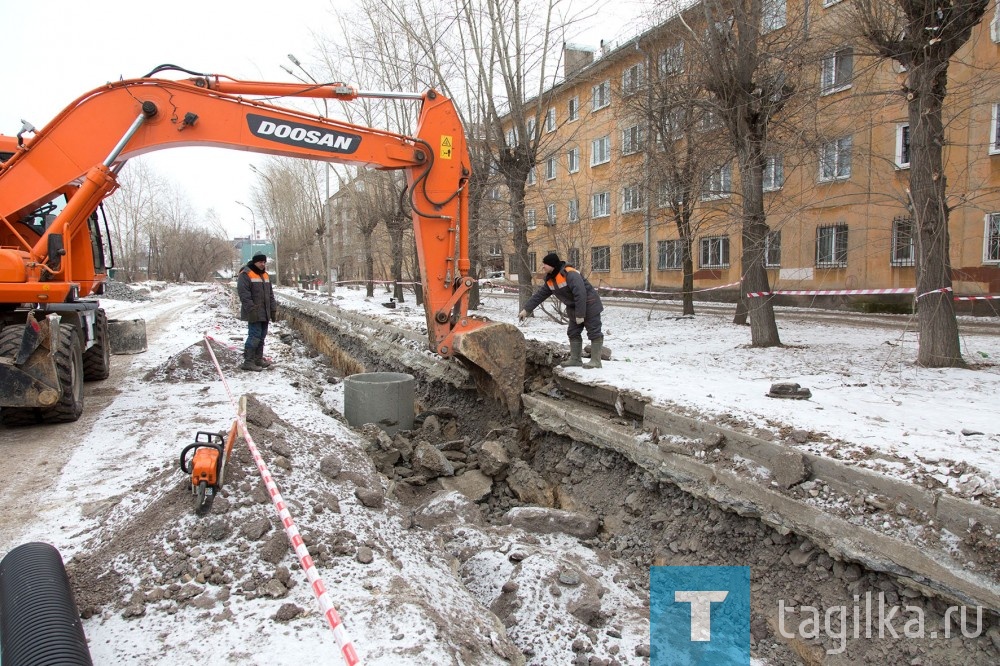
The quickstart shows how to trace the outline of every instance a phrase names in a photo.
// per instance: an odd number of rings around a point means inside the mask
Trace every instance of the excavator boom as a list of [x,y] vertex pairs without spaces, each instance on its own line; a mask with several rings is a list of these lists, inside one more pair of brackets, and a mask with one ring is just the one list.
[[[181,80],[145,78],[112,82],[78,98],[33,137],[0,140],[0,151],[13,151],[0,166],[0,303],[64,303],[99,292],[105,275],[94,255],[94,211],[117,188],[117,174],[128,159],[151,151],[181,146],[210,146],[374,168],[405,170],[425,302],[430,349],[446,357],[457,355],[494,379],[492,388],[515,413],[519,409],[524,369],[524,340],[517,328],[468,316],[468,292],[475,280],[469,276],[468,197],[466,187],[471,171],[465,133],[453,102],[432,89],[420,95],[390,95],[421,100],[415,136],[352,124],[280,106],[260,98],[309,97],[347,101],[365,95],[344,84],[305,86],[299,84],[241,81],[213,74]],[[69,195],[64,210],[42,228],[32,214],[59,194]]]

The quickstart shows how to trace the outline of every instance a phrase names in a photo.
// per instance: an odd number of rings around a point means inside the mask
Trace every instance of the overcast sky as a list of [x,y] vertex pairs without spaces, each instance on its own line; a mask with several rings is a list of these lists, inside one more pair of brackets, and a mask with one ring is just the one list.
[[[307,68],[316,51],[314,34],[331,34],[336,26],[332,7],[345,8],[354,0],[289,0],[279,3],[256,0],[211,0],[189,5],[154,6],[129,0],[97,0],[87,3],[61,0],[0,1],[0,25],[4,26],[4,47],[8,57],[0,61],[0,134],[16,135],[24,118],[40,129],[79,96],[109,81],[143,76],[159,64],[169,63],[195,71],[224,74],[244,80],[292,81],[281,65],[289,66],[288,53],[294,53]],[[233,201],[250,202],[254,176],[248,165],[262,163],[266,156],[218,148],[175,148],[144,156],[159,175],[179,185],[199,213],[214,207],[231,236],[249,234],[248,212]],[[594,30],[573,41],[596,46],[601,38],[613,39],[621,30],[625,15],[642,0],[600,2]]]

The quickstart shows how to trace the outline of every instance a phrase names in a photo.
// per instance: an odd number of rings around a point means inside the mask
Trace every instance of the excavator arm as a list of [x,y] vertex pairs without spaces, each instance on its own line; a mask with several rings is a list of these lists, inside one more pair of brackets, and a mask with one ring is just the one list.
[[[467,183],[471,170],[464,130],[452,101],[433,90],[421,94],[361,93],[343,84],[315,85],[241,81],[222,76],[208,75],[182,80],[143,78],[110,83],[78,98],[33,137],[23,139],[0,170],[0,303],[61,303],[98,292],[103,278],[95,268],[90,223],[94,211],[117,187],[117,173],[129,158],[153,151],[179,146],[210,146],[382,169],[405,170],[424,294],[430,349],[445,357],[456,355],[470,364],[478,381],[518,412],[524,372],[524,340],[516,327],[472,317],[467,312],[470,278]],[[348,101],[365,94],[422,100],[415,137],[332,119],[276,105],[266,100],[295,96]],[[17,222],[60,193],[70,193],[66,206],[40,234]]]

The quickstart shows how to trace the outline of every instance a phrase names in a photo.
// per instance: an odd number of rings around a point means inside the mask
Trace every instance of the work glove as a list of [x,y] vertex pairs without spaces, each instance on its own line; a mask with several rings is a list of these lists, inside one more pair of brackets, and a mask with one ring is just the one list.
[[522,309],[518,314],[518,318],[519,322],[523,322],[528,316],[528,312],[526,310]]
[[583,325],[585,321],[585,318],[581,317],[577,317],[575,320],[577,325]]

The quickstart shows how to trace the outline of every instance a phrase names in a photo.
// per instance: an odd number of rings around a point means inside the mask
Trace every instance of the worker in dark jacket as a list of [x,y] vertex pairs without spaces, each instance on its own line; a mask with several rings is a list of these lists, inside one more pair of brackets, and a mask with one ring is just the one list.
[[244,359],[241,369],[251,371],[260,371],[270,366],[271,362],[264,359],[263,352],[265,339],[270,322],[276,321],[277,307],[266,266],[267,257],[263,254],[256,254],[240,271],[237,281],[237,291],[241,306],[240,319],[248,322],[248,333],[244,348]]
[[[566,367],[600,368],[603,348],[603,339],[601,315],[603,308],[599,295],[589,282],[573,267],[561,261],[556,253],[550,253],[543,258],[542,267],[546,274],[545,282],[530,298],[519,313],[519,320],[523,321],[534,309],[550,296],[553,295],[566,306],[569,320],[567,332],[570,343],[570,358],[559,365]],[[591,344],[591,360],[585,365],[582,361],[582,332],[585,327]]]

